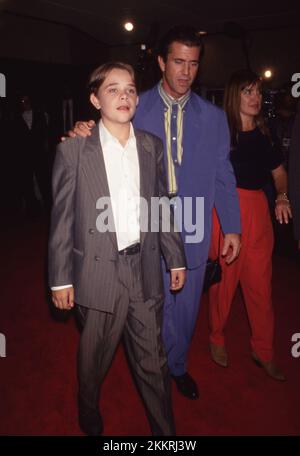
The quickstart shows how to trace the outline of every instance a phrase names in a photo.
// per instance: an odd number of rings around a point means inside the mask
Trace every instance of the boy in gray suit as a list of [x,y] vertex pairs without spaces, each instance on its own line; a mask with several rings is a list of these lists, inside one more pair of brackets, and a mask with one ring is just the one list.
[[[78,366],[79,392],[78,396],[79,422],[82,431],[89,435],[100,435],[103,431],[103,423],[98,407],[100,388],[121,337],[123,337],[131,368],[145,406],[151,429],[153,435],[174,435],[175,430],[170,395],[169,375],[166,357],[161,340],[161,328],[163,297],[163,290],[161,266],[161,252],[170,272],[170,289],[175,292],[183,287],[185,276],[185,257],[179,233],[175,229],[167,198],[163,198],[157,222],[151,211],[151,200],[167,196],[163,166],[163,147],[161,141],[153,135],[133,128],[131,122],[138,102],[133,69],[127,64],[111,62],[98,67],[92,74],[90,80],[90,101],[101,113],[101,120],[89,138],[76,137],[59,144],[53,171],[53,204],[49,245],[49,280],[54,305],[60,309],[71,309],[74,304],[83,328],[79,345]],[[170,230],[160,229],[167,213]]]

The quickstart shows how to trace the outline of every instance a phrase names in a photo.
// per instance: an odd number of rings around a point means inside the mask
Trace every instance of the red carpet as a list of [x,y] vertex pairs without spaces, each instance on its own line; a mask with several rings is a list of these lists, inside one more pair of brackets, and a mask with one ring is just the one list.
[[[41,221],[29,224],[15,225],[4,232],[1,241],[2,260],[1,264],[0,313],[0,332],[6,336],[6,358],[0,358],[0,435],[81,435],[77,422],[76,407],[76,352],[79,335],[73,318],[58,319],[51,311],[46,299],[45,270],[46,231]],[[221,369],[210,360],[208,347],[207,300],[203,299],[197,326],[190,353],[190,371],[199,384],[201,395],[198,401],[190,401],[180,396],[173,385],[173,396],[178,435],[300,435],[300,358],[293,358],[291,354],[291,338],[294,333],[300,333],[299,293],[300,289],[299,261],[283,257],[274,257],[274,286],[273,291],[276,316],[276,351],[278,363],[287,375],[287,382],[281,383],[268,378],[250,359],[249,328],[241,296],[237,292],[227,329],[227,343],[230,365],[228,369]],[[117,353],[102,390],[101,411],[105,425],[105,435],[149,435],[149,430],[143,407],[134,387],[121,347]]]

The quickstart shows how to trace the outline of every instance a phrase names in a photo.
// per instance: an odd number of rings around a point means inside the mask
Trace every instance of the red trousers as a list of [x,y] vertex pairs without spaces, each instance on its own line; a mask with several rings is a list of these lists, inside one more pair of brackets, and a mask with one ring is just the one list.
[[[274,317],[271,296],[273,230],[267,200],[263,191],[238,189],[240,204],[242,232],[241,241],[241,248],[239,256],[232,264],[227,265],[221,257],[222,271],[222,281],[218,284],[212,286],[209,291],[210,341],[217,345],[224,345],[224,331],[235,291],[240,282],[246,306],[252,334],[251,341],[252,349],[262,361],[270,361],[273,357],[273,339]],[[210,254],[212,258],[217,257],[220,226],[215,210],[213,216],[213,227]],[[221,232],[220,250],[222,250],[223,237]]]

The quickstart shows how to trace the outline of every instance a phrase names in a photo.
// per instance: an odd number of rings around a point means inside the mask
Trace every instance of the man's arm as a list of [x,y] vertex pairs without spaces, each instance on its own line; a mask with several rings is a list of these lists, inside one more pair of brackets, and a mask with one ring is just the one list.
[[[53,170],[52,182],[53,192],[53,205],[51,217],[51,224],[49,240],[49,283],[50,287],[61,287],[67,284],[73,284],[72,264],[73,260],[73,235],[74,213],[74,200],[76,181],[76,168],[74,164],[76,161],[76,155],[72,157],[72,161],[67,162],[65,155],[66,149],[71,146],[70,142],[58,145]],[[53,303],[60,308],[70,308],[73,301],[72,295],[73,291],[73,287],[69,287],[62,290],[52,290]],[[62,297],[66,307],[62,307]],[[75,150],[71,153],[76,154]]]
[[215,201],[215,205],[224,235],[224,245],[221,254],[226,257],[226,262],[229,264],[238,256],[240,248],[240,235],[241,231],[240,220],[240,216],[238,196],[236,189],[236,181],[233,169],[229,159],[230,139],[229,131],[225,113],[221,112],[219,123],[219,143],[218,160],[216,178]]
[[[167,189],[163,158],[163,145],[161,141],[157,139],[157,142],[155,146],[157,150],[157,174],[159,193],[159,197],[163,199],[161,200],[164,207],[160,207],[160,239],[161,247],[166,263],[167,267],[171,272],[171,280],[170,289],[174,291],[181,289],[185,282],[186,270],[186,262],[183,244],[179,233],[175,231],[174,224],[174,217],[170,207],[169,201],[167,198]],[[161,217],[168,217],[168,221],[170,222],[170,231],[166,232],[162,231],[162,226],[164,226],[164,222]],[[165,226],[169,226],[167,222]]]

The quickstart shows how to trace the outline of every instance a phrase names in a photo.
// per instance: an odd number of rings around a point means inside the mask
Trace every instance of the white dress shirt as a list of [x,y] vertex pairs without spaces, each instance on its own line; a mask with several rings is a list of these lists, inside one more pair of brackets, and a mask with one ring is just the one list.
[[99,127],[100,138],[104,159],[110,195],[116,233],[118,248],[119,251],[127,247],[140,241],[140,223],[139,219],[140,213],[140,178],[138,154],[134,132],[132,125],[130,125],[130,135],[124,148],[119,141],[109,132],[100,120]]

